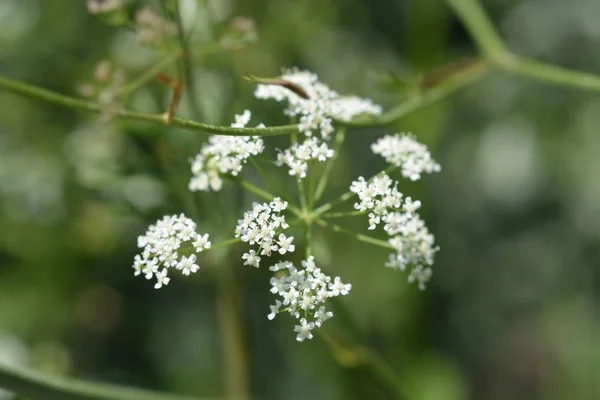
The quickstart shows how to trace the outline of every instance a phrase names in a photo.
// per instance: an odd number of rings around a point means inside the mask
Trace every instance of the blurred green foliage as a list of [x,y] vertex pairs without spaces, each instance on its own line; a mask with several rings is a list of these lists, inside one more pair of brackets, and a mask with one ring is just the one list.
[[[600,399],[597,371],[600,366],[599,318],[600,202],[600,101],[596,95],[568,88],[559,88],[496,72],[453,98],[414,114],[391,127],[350,132],[324,200],[336,197],[358,175],[370,176],[385,166],[367,148],[381,134],[412,130],[444,167],[441,173],[400,189],[424,202],[424,216],[442,249],[437,256],[434,278],[425,293],[406,283],[406,276],[383,267],[387,252],[317,229],[315,252],[320,266],[354,284],[352,295],[343,298],[331,323],[336,334],[378,352],[393,368],[409,399]],[[186,192],[189,161],[206,138],[200,134],[136,122],[97,123],[96,117],[0,91],[0,358],[43,371],[202,396],[222,396],[227,382],[223,358],[224,339],[222,298],[234,295],[242,317],[239,332],[244,341],[252,395],[262,399],[303,399],[390,398],[388,389],[341,347],[332,349],[322,339],[296,343],[288,319],[268,320],[268,271],[241,268],[239,247],[202,256],[201,272],[190,279],[175,279],[169,287],[156,292],[147,282],[134,278],[130,267],[138,235],[161,215],[193,209],[200,229],[220,239],[230,238],[236,221],[252,198],[231,187],[221,193],[198,196]],[[378,90],[377,80],[389,72],[412,81],[426,71],[476,53],[464,29],[441,0],[294,0],[210,1],[205,9],[202,1],[182,0],[183,22],[193,29],[194,77],[200,108],[192,109],[185,94],[178,116],[227,126],[234,115],[249,107],[257,119],[271,125],[284,124],[278,104],[252,100],[253,85],[241,79],[245,71],[261,76],[276,76],[282,67],[298,66],[315,72],[336,91],[369,97],[389,108],[406,94]],[[158,57],[137,44],[133,32],[109,27],[87,13],[84,2],[53,0],[0,0],[0,73],[63,93],[76,94],[78,85],[91,79],[95,63],[106,58],[123,69],[130,81],[151,66]],[[600,3],[596,0],[497,0],[484,3],[509,47],[521,55],[600,74]],[[259,41],[234,51],[207,51],[236,15],[254,19]],[[154,82],[135,92],[129,104],[133,109],[161,113],[168,103],[168,90]],[[350,221],[346,225],[362,230],[365,221]],[[285,145],[285,138],[272,138],[271,143]],[[228,276],[225,288],[216,284],[224,276]],[[142,1],[130,1],[133,9]]]

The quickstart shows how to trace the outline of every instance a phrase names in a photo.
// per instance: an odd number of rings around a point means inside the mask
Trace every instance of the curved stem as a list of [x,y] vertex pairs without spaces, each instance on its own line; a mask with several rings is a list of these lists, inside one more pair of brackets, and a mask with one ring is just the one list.
[[[21,82],[8,79],[0,76],[0,88],[18,94],[28,97],[38,99],[69,108],[98,113],[102,112],[104,108],[100,104],[69,96],[62,95],[36,86]],[[226,126],[211,125],[179,118],[173,118],[170,125],[181,128],[211,134],[229,135],[240,136],[263,136],[286,135],[297,131],[297,125],[288,125],[265,128],[237,128]],[[116,114],[116,118],[150,122],[167,125],[167,122],[162,114],[152,114],[142,113],[125,110],[121,110]]]
[[249,157],[250,161],[264,181],[270,190],[276,193],[280,197],[284,199],[290,203],[292,202],[291,198],[287,195],[286,195],[284,190],[266,174],[258,162],[254,157]]
[[389,388],[393,394],[395,398],[399,400],[409,398],[405,393],[405,389],[401,386],[397,375],[391,366],[377,353],[365,346],[351,346],[338,338],[325,329],[319,329],[318,334],[327,344],[331,353],[340,364],[346,367],[354,367],[363,366],[370,370],[374,377],[381,381],[381,383]]
[[241,242],[241,238],[233,238],[228,240],[216,243],[212,245],[211,245],[210,249],[204,250],[207,251],[215,248],[224,247]]
[[582,72],[570,70],[566,68],[546,64],[517,56],[507,49],[503,40],[497,32],[485,11],[478,0],[446,0],[465,26],[485,57],[500,68],[514,73],[549,83],[595,91],[600,91],[600,76]]
[[[268,201],[272,201],[276,196],[262,189],[247,181],[243,180],[236,181],[246,190]],[[302,211],[292,204],[288,203],[288,209],[298,216],[302,215]]]
[[332,219],[341,218],[352,216],[357,216],[364,215],[370,212],[370,210],[363,211],[355,210],[357,211],[343,212],[339,212],[325,213],[320,215],[320,218],[328,219]]
[[135,388],[113,385],[94,383],[68,378],[44,375],[27,369],[0,364],[0,387],[27,398],[51,400],[136,400],[140,399],[155,400],[191,400],[193,397],[187,397],[157,393]]
[[336,232],[341,233],[354,238],[359,241],[371,244],[388,249],[394,250],[395,248],[390,244],[386,241],[352,231],[335,224],[331,224],[321,219],[316,219],[315,223],[319,225],[330,229]]

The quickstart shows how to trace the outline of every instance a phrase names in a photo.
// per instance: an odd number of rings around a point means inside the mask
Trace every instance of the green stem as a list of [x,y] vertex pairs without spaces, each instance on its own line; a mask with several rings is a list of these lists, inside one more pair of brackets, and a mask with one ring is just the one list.
[[221,247],[225,247],[234,244],[242,242],[240,238],[234,238],[228,240],[216,243],[211,245],[210,249],[204,250],[206,251],[217,248]]
[[347,229],[335,224],[331,224],[321,219],[316,219],[315,223],[319,225],[330,229],[336,232],[341,233],[354,238],[359,241],[371,244],[388,249],[394,250],[395,248],[390,244],[386,241],[355,232]]
[[220,335],[221,350],[223,355],[223,373],[226,398],[232,400],[246,400],[250,398],[250,390],[247,349],[240,310],[240,289],[230,262],[225,264],[218,270],[217,285],[217,306]]
[[364,346],[351,346],[341,340],[331,333],[326,329],[318,329],[318,334],[327,344],[332,355],[338,363],[345,367],[355,367],[362,366],[368,369],[373,375],[377,379],[393,393],[395,398],[399,400],[408,398],[403,387],[400,384],[398,376],[391,366],[377,353],[370,349]]
[[410,114],[430,106],[446,98],[461,89],[481,79],[489,73],[491,69],[489,63],[484,60],[480,60],[461,71],[456,73],[436,86],[418,93],[410,97],[406,100],[377,117],[365,117],[346,122],[335,122],[339,125],[350,127],[359,127],[382,126],[390,125],[400,120]]
[[549,65],[517,56],[508,50],[478,0],[447,0],[448,3],[466,27],[472,37],[486,58],[502,69],[548,83],[596,91],[600,91],[600,76],[571,70],[557,66]]
[[178,35],[180,44],[183,54],[180,58],[180,68],[184,76],[187,89],[187,96],[190,102],[190,103],[194,117],[198,119],[200,115],[200,108],[196,90],[195,77],[193,73],[193,67],[191,61],[193,57],[188,41],[184,33],[180,9],[180,2],[177,0],[173,17],[178,27]]
[[[272,201],[276,196],[273,194],[260,188],[249,182],[244,180],[237,180],[238,183],[246,190],[268,201]],[[293,205],[288,203],[288,209],[298,216],[302,215],[302,211]]]
[[266,174],[258,162],[254,157],[249,157],[250,161],[264,181],[270,190],[276,193],[280,197],[284,199],[290,203],[292,202],[291,198],[286,194],[284,190]]
[[446,0],[462,21],[471,35],[475,40],[480,49],[489,60],[496,60],[502,58],[508,54],[508,52],[501,38],[496,31],[485,12],[477,0]]
[[127,95],[133,92],[145,84],[154,79],[156,74],[161,71],[171,62],[176,58],[176,54],[169,54],[155,64],[142,74],[136,79],[125,85],[121,91],[122,95]]
[[345,212],[341,212],[325,213],[320,215],[320,218],[331,219],[342,218],[352,216],[357,216],[364,215],[370,212],[370,210],[363,211],[355,210],[357,211]]
[[337,131],[335,138],[334,153],[332,158],[328,159],[323,172],[319,180],[315,193],[313,197],[315,202],[319,201],[327,185],[329,176],[337,159],[343,143],[345,138],[345,127],[340,127]]
[[[73,97],[60,94],[25,83],[8,79],[0,76],[0,88],[13,93],[59,105],[69,108],[98,113],[103,112],[103,106],[97,103],[88,101]],[[170,125],[181,128],[211,134],[229,135],[240,136],[262,136],[287,135],[297,131],[297,125],[288,125],[265,128],[237,128],[226,126],[216,126],[174,117]],[[142,121],[156,123],[163,125],[167,124],[163,114],[152,114],[142,113],[125,110],[122,110],[116,114],[116,118]]]
[[189,400],[193,398],[173,395],[162,394],[135,388],[113,385],[94,383],[68,378],[44,375],[27,369],[0,364],[0,387],[27,398],[50,400],[135,400],[139,399],[156,400]]
[[583,89],[600,91],[600,76],[579,72],[556,66],[544,64],[536,61],[514,56],[513,56],[502,61],[502,65],[505,69],[515,73],[549,83],[569,87],[577,87]]

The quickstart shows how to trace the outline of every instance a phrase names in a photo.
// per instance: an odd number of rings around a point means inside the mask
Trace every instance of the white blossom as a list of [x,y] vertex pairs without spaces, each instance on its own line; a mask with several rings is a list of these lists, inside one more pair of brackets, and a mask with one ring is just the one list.
[[[244,213],[244,217],[238,221],[235,231],[235,237],[239,237],[242,241],[251,245],[258,245],[258,250],[251,250],[243,255],[244,265],[250,265],[258,268],[261,258],[256,254],[269,256],[277,250],[282,255],[295,250],[295,245],[291,243],[295,237],[291,236],[288,237],[280,231],[289,227],[285,220],[285,216],[280,213],[287,208],[288,203],[276,197],[272,202],[260,204],[254,203],[252,209]],[[277,233],[280,233],[276,241],[275,238]]]
[[159,220],[154,225],[150,225],[146,233],[138,237],[138,247],[142,249],[141,254],[135,255],[133,266],[135,276],[143,274],[146,279],[156,278],[155,288],[158,289],[169,283],[168,270],[174,268],[181,271],[184,276],[197,271],[199,267],[196,263],[196,256],[194,252],[198,253],[211,247],[208,234],[201,235],[196,232],[196,224],[182,213],[181,215],[166,216]]
[[299,321],[301,325],[296,325],[295,330],[298,334],[297,340],[301,341],[312,338],[311,331],[317,327],[321,327],[324,322],[332,317],[333,313],[327,310],[323,304],[329,298],[348,294],[352,286],[348,284],[344,284],[338,276],[333,279],[316,266],[313,255],[307,259],[302,261],[302,269],[297,269],[290,261],[284,261],[275,264],[268,269],[275,272],[276,276],[271,278],[271,293],[281,297],[270,307],[271,311],[267,318],[272,319],[280,312],[287,312]]
[[401,168],[403,176],[413,181],[420,179],[422,173],[428,173],[439,172],[441,169],[440,165],[433,160],[430,153],[425,145],[416,141],[411,134],[404,134],[386,135],[370,146],[373,152],[382,156],[389,163]]
[[279,247],[278,252],[282,255],[283,255],[287,252],[294,252],[295,249],[295,245],[291,244],[294,238],[292,237],[286,238],[285,233],[284,235],[283,233],[279,235],[277,243]]
[[301,342],[305,340],[306,339],[312,339],[314,335],[310,332],[315,328],[315,323],[313,322],[309,322],[304,318],[303,317],[300,321],[300,325],[296,325],[294,329],[294,331],[298,333],[296,339]]
[[326,143],[334,132],[333,119],[348,121],[360,114],[380,115],[382,111],[381,107],[372,103],[372,101],[354,96],[348,97],[342,97],[318,80],[317,75],[311,72],[294,70],[285,71],[281,78],[298,86],[305,92],[306,98],[289,89],[279,85],[259,84],[255,91],[255,96],[260,99],[273,99],[277,101],[287,101],[287,107],[283,113],[289,116],[298,118],[299,131],[307,137],[303,142],[294,143],[291,147],[280,153],[277,160],[277,166],[286,165],[289,169],[289,175],[301,178],[306,178],[307,162],[311,160],[325,161],[333,156],[333,150],[328,147]]
[[368,216],[369,229],[374,230],[378,225],[383,224],[383,228],[389,237],[388,243],[395,248],[395,253],[391,254],[385,266],[392,269],[404,271],[408,267],[412,267],[408,280],[410,282],[418,282],[419,289],[424,289],[426,283],[432,275],[431,265],[433,265],[435,253],[440,249],[436,246],[434,237],[416,211],[421,207],[421,202],[410,197],[403,198],[403,194],[397,190],[397,183],[384,173],[380,173],[369,182],[361,177],[351,184],[350,190],[358,196],[358,201],[354,205],[355,209],[365,212],[369,211]]
[[243,264],[244,265],[254,266],[254,267],[258,268],[260,263],[261,257],[256,254],[255,250],[250,250],[249,252],[245,253],[242,255],[242,259],[245,260]]
[[[238,175],[249,157],[259,155],[264,149],[264,144],[262,138],[255,136],[232,136],[214,135],[209,138],[208,143],[202,146],[201,150],[191,162],[191,169],[193,176],[188,185],[189,191],[217,191],[221,190],[223,183],[222,174]],[[242,115],[236,115],[232,127],[242,128],[246,126],[250,119],[250,111],[246,110]]]

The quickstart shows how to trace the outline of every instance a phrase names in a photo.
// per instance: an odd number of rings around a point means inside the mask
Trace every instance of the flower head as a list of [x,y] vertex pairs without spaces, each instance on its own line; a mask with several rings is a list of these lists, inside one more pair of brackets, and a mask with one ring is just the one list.
[[166,216],[150,226],[145,234],[138,237],[138,247],[144,250],[135,256],[133,265],[134,275],[144,274],[146,279],[156,278],[155,288],[158,289],[169,283],[168,270],[174,268],[181,271],[183,275],[188,275],[197,271],[199,267],[196,263],[196,257],[194,250],[198,253],[211,247],[208,234],[201,235],[196,232],[196,224],[183,214],[178,215]]
[[[313,338],[311,331],[317,327],[321,327],[324,322],[332,317],[333,313],[327,310],[323,304],[329,298],[348,294],[352,285],[343,283],[339,277],[332,279],[316,266],[313,255],[302,262],[302,268],[298,269],[289,261],[280,262],[270,267],[270,270],[276,272],[276,277],[271,278],[271,293],[278,295],[281,300],[276,300],[275,305],[271,306],[271,312],[267,317],[273,320],[278,313],[286,311],[300,321],[300,325],[296,325],[295,330],[298,334],[297,341]],[[282,305],[286,308],[281,310]]]

